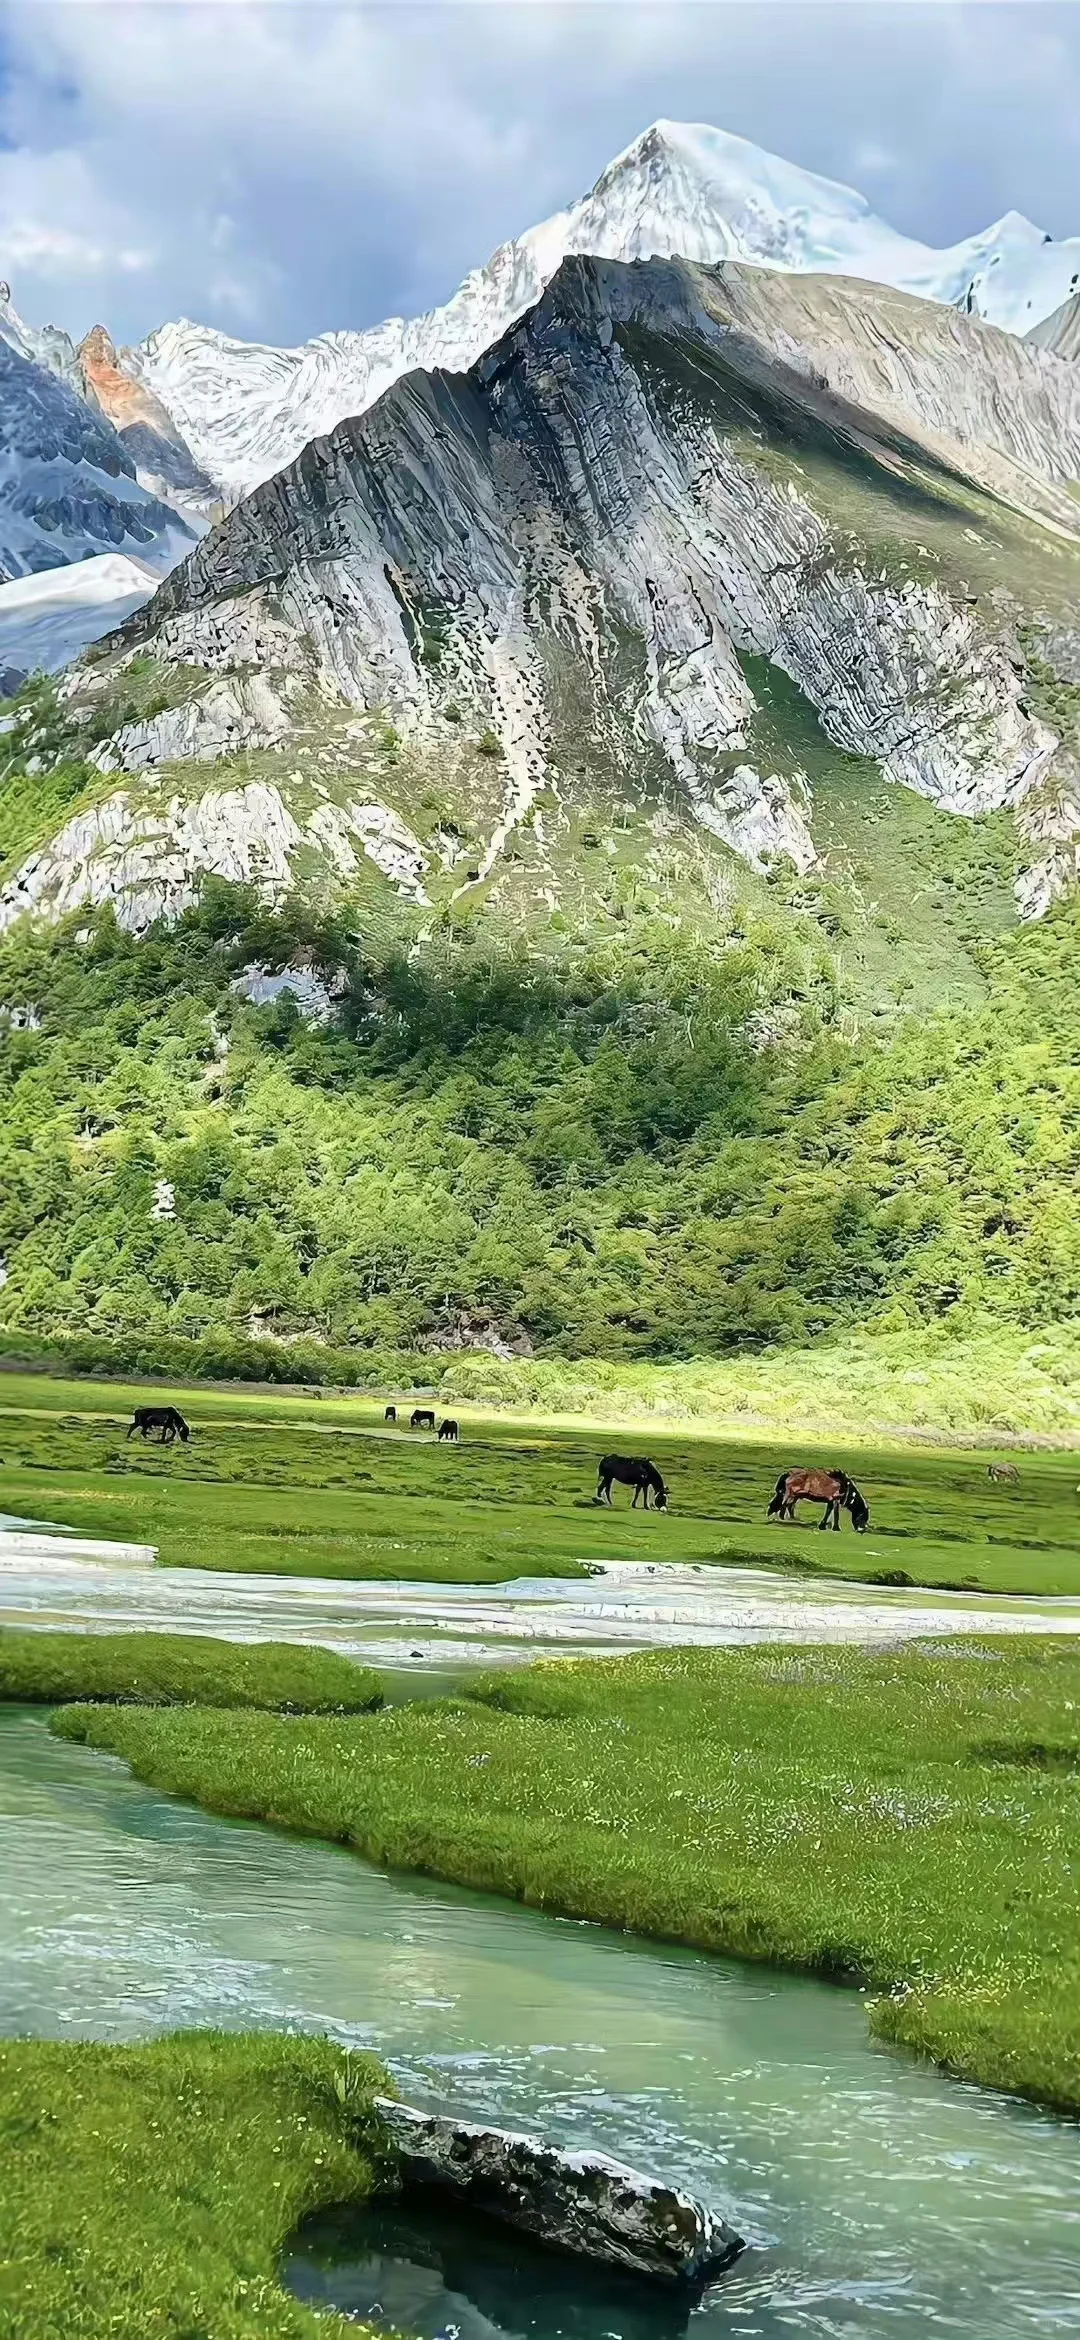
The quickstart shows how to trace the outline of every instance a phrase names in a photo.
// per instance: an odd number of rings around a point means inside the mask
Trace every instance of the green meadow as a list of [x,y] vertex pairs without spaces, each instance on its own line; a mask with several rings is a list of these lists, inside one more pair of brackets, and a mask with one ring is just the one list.
[[348,1844],[383,1865],[423,1871],[550,1909],[710,1950],[797,1967],[868,1990],[872,2028],[970,2078],[1080,2113],[1080,1986],[1075,1883],[1080,1854],[1080,1643],[1045,1639],[940,1642],[902,1651],[762,1647],[536,1665],[479,1681],[466,1696],[350,1718],[73,1705],[53,1719],[60,1734],[124,1757],[141,1779],[225,1814],[265,1820]]
[[376,2151],[369,2100],[386,2078],[371,2058],[345,2057],[327,2041],[278,2035],[185,2034],[138,2046],[0,2040],[0,2131],[5,2139],[0,2308],[1,2340],[185,2340],[332,2340],[354,2328],[337,2316],[316,2316],[284,2293],[278,2279],[279,2253],[297,2222],[316,2208],[364,2198],[375,2177]]
[[[429,1434],[384,1426],[382,1400],[291,1398],[282,1393],[193,1389],[173,1392],[193,1427],[192,1440],[166,1448],[125,1436],[133,1406],[148,1399],[145,1387],[5,1374],[0,1382],[0,1510],[106,1538],[155,1544],[161,1564],[325,1577],[491,1583],[534,1574],[572,1576],[608,1561],[764,1566],[857,1579],[1053,1597],[1080,1596],[1080,1500],[1077,1456],[1065,1451],[1018,1454],[1019,1483],[995,1486],[988,1479],[989,1452],[790,1436],[735,1440],[685,1426],[624,1429],[492,1415],[457,1405],[461,1445],[437,1445]],[[765,1519],[775,1480],[788,1465],[815,1460],[845,1464],[872,1505],[869,1533],[818,1534],[816,1509],[808,1507],[796,1528],[779,1528]],[[649,1453],[668,1481],[672,1506],[666,1514],[633,1512],[627,1490],[617,1490],[612,1512],[593,1503],[598,1460],[610,1448]]]
[[73,1699],[135,1705],[196,1705],[221,1709],[255,1708],[283,1712],[346,1712],[372,1710],[383,1702],[379,1675],[325,1649],[267,1642],[248,1647],[206,1636],[135,1632],[87,1634],[0,1628],[0,1701],[52,1704]]

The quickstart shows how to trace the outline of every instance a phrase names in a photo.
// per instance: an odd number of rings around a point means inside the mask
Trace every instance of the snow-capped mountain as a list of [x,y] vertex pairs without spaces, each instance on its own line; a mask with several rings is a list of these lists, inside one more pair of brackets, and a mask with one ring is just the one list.
[[39,327],[30,326],[14,308],[9,283],[0,281],[0,338],[21,356],[40,364],[66,381],[81,396],[83,387],[78,358],[71,336],[62,328],[49,324]]
[[82,339],[75,354],[84,393],[113,424],[133,460],[141,484],[199,524],[220,515],[220,505],[212,480],[200,470],[166,409],[147,384],[124,369],[107,328],[98,324]]
[[[733,862],[792,884],[831,866],[838,753],[867,759],[853,787],[915,790],[942,814],[1015,816],[1018,912],[1034,917],[1080,878],[1080,759],[1052,724],[1051,680],[1078,672],[1080,588],[1080,376],[1017,337],[889,288],[749,267],[569,258],[535,306],[462,377],[413,370],[369,414],[347,418],[232,510],[64,690],[74,721],[94,720],[93,787],[0,890],[0,929],[27,913],[48,917],[107,900],[135,931],[192,903],[208,873],[256,886],[269,901],[310,886],[321,897],[382,882],[425,914],[468,896],[515,928],[570,901],[613,902],[607,847],[640,823],[650,884],[685,883],[713,907],[729,900]],[[139,660],[154,681],[150,711],[132,715],[128,671]]]
[[292,350],[246,343],[185,320],[164,325],[120,360],[162,403],[198,463],[232,502],[284,467],[309,441],[370,406],[399,376],[417,367],[464,371],[531,306],[569,253],[628,261],[678,256],[705,264],[734,259],[772,270],[840,274],[871,280],[974,313],[1015,333],[1024,333],[1070,298],[1080,282],[1080,237],[1057,242],[1017,213],[940,252],[892,229],[858,193],[709,126],[658,122],[614,161],[583,200],[500,248],[485,266],[471,273],[446,305],[414,320],[394,318],[366,331],[333,331]]
[[113,426],[62,375],[20,351],[9,337],[0,335],[0,572],[7,577],[25,576],[105,553],[126,552],[163,574],[195,542],[196,530],[137,481],[134,462]]

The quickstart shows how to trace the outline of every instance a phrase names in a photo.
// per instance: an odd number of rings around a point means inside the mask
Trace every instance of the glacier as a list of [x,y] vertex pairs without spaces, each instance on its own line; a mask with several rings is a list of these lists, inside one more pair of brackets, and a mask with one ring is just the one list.
[[121,357],[124,364],[165,407],[193,456],[231,503],[292,462],[304,446],[370,406],[402,375],[417,368],[464,372],[533,305],[568,254],[624,261],[677,257],[707,265],[734,259],[769,271],[854,276],[962,310],[1021,335],[1069,301],[1080,284],[1080,237],[1055,241],[1016,211],[952,247],[937,250],[890,227],[857,192],[710,126],[659,121],[616,158],[582,200],[499,248],[486,265],[473,271],[445,305],[410,321],[397,316],[366,330],[331,330],[294,349],[247,343],[188,320],[166,323]]

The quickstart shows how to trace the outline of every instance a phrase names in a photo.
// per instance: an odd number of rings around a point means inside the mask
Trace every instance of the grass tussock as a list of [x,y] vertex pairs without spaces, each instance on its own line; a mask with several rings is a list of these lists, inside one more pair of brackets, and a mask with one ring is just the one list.
[[63,1735],[122,1755],[142,1779],[224,1813],[268,1820],[352,1845],[367,1856],[617,1927],[858,1982],[874,1994],[869,2017],[876,2032],[927,2053],[958,2074],[1080,2112],[1080,1962],[1074,1917],[1080,1826],[1074,1779],[1059,1766],[1031,1764],[1030,1748],[1068,1746],[1080,1700],[1080,1647],[1045,1639],[874,1652],[811,1648],[667,1653],[614,1661],[544,1664],[486,1680],[469,1699],[350,1720],[71,1708],[54,1720]]
[[325,2040],[190,2033],[135,2047],[16,2041],[0,2042],[0,2130],[6,2143],[0,2274],[1,2340],[185,2340],[330,2340],[352,2328],[336,2315],[315,2315],[283,2293],[276,2276],[279,2252],[298,2220],[321,2207],[365,2197],[374,2179],[368,2106],[385,2077],[371,2058],[343,2056]]
[[382,1704],[382,1688],[377,1673],[328,1651],[284,1643],[243,1646],[210,1637],[142,1632],[93,1634],[0,1628],[0,1700],[48,1704],[74,1700],[125,1705],[264,1709],[284,1713],[349,1713],[369,1711]]

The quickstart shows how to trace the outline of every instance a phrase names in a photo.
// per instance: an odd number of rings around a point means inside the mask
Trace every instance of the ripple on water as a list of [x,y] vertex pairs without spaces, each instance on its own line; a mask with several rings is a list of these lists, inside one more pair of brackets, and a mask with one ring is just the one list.
[[[408,2095],[605,2150],[680,2180],[714,2201],[754,2246],[691,2315],[690,2340],[746,2335],[895,2340],[1011,2340],[1080,2333],[1075,2267],[1080,2256],[1080,2131],[962,2085],[869,2042],[859,1997],[813,1983],[645,1944],[417,1879],[385,1877],[341,1850],[210,1817],[132,1782],[121,1763],[50,1738],[42,1716],[8,1711],[0,1713],[0,2028],[7,2032],[128,2039],[189,2023],[326,2029],[345,2044],[377,2048]],[[587,2340],[669,2340],[665,2328],[624,2321],[559,2323],[519,2284],[516,2333]],[[466,2320],[460,2340],[480,2340]]]

